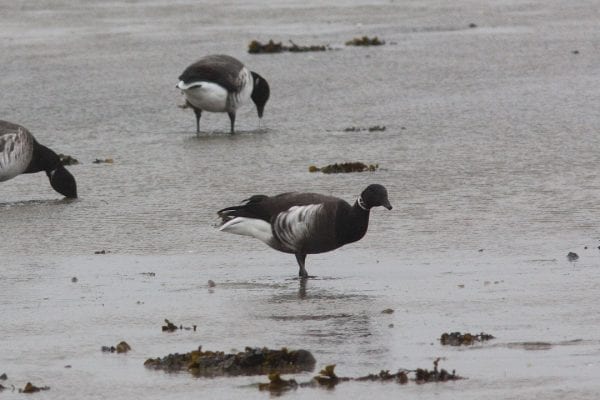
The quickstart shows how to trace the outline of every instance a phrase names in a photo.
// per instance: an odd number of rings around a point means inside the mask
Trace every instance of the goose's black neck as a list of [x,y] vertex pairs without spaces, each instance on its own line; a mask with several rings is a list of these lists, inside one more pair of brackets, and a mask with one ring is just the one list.
[[366,209],[362,207],[357,200],[352,207],[348,207],[345,215],[340,215],[339,219],[340,223],[338,231],[338,236],[341,240],[341,244],[345,244],[354,242],[360,240],[366,233],[368,226],[370,213],[370,209]]
[[60,160],[57,154],[53,151],[45,146],[40,144],[34,140],[33,145],[32,159],[28,167],[24,173],[34,173],[42,171],[49,173],[57,168],[60,164]]

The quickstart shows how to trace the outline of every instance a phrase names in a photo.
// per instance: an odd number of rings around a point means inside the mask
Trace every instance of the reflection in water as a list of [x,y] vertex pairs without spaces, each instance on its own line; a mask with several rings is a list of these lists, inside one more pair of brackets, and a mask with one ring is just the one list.
[[308,277],[302,277],[299,279],[299,283],[298,298],[301,299],[301,300],[306,298],[306,293]]
[[9,202],[0,202],[0,208],[22,207],[33,206],[57,205],[64,204],[68,204],[76,201],[79,199],[70,199],[65,198],[61,199],[41,199],[21,201]]

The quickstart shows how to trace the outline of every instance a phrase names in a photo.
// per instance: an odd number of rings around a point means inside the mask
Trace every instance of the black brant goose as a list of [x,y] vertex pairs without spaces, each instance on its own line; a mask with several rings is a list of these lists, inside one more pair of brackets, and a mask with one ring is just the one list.
[[25,127],[9,122],[0,120],[0,182],[8,180],[21,174],[45,171],[54,190],[68,198],[76,198],[77,194],[75,178],[62,165],[58,156],[54,151],[38,143],[31,133]]
[[231,122],[231,133],[234,133],[236,110],[250,98],[256,104],[259,120],[263,115],[264,107],[270,96],[270,89],[267,81],[257,73],[249,70],[238,60],[230,56],[224,55],[207,55],[186,68],[179,78],[180,82],[176,86],[184,93],[186,100],[186,106],[190,106],[195,111],[197,134],[200,130],[199,123],[202,111],[219,112],[227,112]]
[[378,184],[371,184],[361,194],[353,206],[339,198],[312,193],[285,193],[274,196],[255,195],[245,200],[242,205],[224,208],[217,213],[222,219],[221,231],[257,238],[276,250],[295,254],[299,267],[299,276],[303,278],[309,277],[305,267],[305,255],[330,251],[361,239],[367,231],[371,207],[383,206],[391,211],[386,188]]

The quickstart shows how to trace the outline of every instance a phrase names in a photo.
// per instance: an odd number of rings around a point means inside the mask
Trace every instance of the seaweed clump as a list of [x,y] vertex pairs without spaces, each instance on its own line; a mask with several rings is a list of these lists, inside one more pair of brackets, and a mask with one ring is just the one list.
[[[173,332],[179,329],[180,330],[191,330],[196,331],[197,327],[197,325],[193,325],[192,327],[180,325],[179,327],[167,319],[165,319],[165,324],[161,328],[163,332]],[[155,276],[155,273],[150,272],[151,276]]]
[[336,375],[334,370],[336,365],[335,364],[331,365],[328,365],[318,373],[320,374],[312,378],[320,385],[329,387],[333,387],[341,382],[350,381],[353,378],[343,377],[339,377]]
[[358,381],[389,381],[394,380],[400,384],[408,384],[408,376],[407,371],[401,370],[394,374],[390,373],[389,370],[382,370],[377,374],[371,374],[361,377],[355,379]]
[[386,126],[374,125],[376,126],[364,127],[358,127],[354,126],[348,127],[344,129],[344,132],[352,132],[367,131],[371,132],[384,131],[386,130]]
[[60,153],[62,154],[58,154],[60,164],[64,166],[76,165],[79,164],[79,161],[73,157],[69,155],[67,155]]
[[385,44],[385,41],[381,40],[376,36],[372,38],[370,38],[367,36],[363,36],[361,37],[357,37],[345,43],[348,46],[376,46]]
[[250,41],[248,48],[248,53],[253,54],[280,53],[285,51],[292,52],[304,52],[323,51],[330,50],[330,47],[325,45],[316,45],[302,46],[298,45],[290,40],[291,46],[284,45],[280,42],[274,42],[272,39],[268,42],[264,44],[256,40]]
[[92,162],[95,164],[113,164],[114,162],[115,161],[111,158],[108,158],[104,159],[96,159]]
[[320,168],[313,165],[309,167],[309,172],[320,172],[328,174],[333,173],[345,173],[356,172],[375,171],[379,168],[379,164],[370,164],[368,165],[361,162],[349,162],[345,163],[337,163],[328,165]]
[[162,330],[163,332],[167,331],[168,332],[172,332],[178,329],[178,327],[167,319],[164,320],[166,325],[164,325],[162,326]]
[[476,342],[481,342],[490,340],[495,338],[494,336],[482,332],[482,333],[474,335],[470,333],[451,332],[453,333],[443,333],[440,338],[440,341],[442,345],[458,346],[463,345],[472,345]]
[[281,374],[286,373],[294,373],[312,371],[316,363],[315,359],[309,351],[300,349],[291,351],[285,348],[274,350],[266,348],[256,348],[246,347],[244,352],[232,353],[227,353],[216,351],[203,351],[201,347],[186,354],[170,354],[162,358],[149,359],[143,364],[149,368],[163,370],[168,372],[187,371],[195,376],[204,377],[249,375],[264,375],[276,372]]
[[433,363],[435,368],[431,371],[424,369],[418,368],[415,372],[416,376],[414,381],[419,384],[434,382],[444,382],[452,380],[456,380],[463,379],[459,376],[457,376],[454,370],[450,373],[444,369],[438,370],[438,364],[441,358],[437,358]]
[[268,375],[269,383],[259,383],[258,390],[265,391],[270,391],[271,393],[280,394],[288,390],[297,389],[298,383],[293,379],[286,380],[281,378],[280,373],[272,373]]
[[131,350],[131,349],[130,345],[126,342],[125,341],[121,341],[121,342],[116,345],[118,346],[102,346],[101,350],[103,351],[101,352],[106,352],[115,353],[113,352],[120,353],[126,353]]
[[433,382],[444,382],[454,380],[465,379],[455,374],[455,371],[449,372],[444,369],[438,369],[439,357],[433,362],[434,366],[432,371],[425,369],[419,368],[413,371],[402,369],[395,373],[390,373],[389,370],[382,370],[378,373],[355,378],[351,377],[340,377],[335,374],[335,365],[328,365],[323,369],[311,381],[299,383],[292,379],[288,381],[282,379],[278,373],[269,375],[270,383],[259,383],[259,390],[269,390],[273,392],[280,393],[286,390],[295,389],[298,387],[321,387],[331,389],[342,382],[354,381],[371,382],[395,382],[403,386],[409,382],[409,374],[414,373],[415,377],[411,380],[418,384]]

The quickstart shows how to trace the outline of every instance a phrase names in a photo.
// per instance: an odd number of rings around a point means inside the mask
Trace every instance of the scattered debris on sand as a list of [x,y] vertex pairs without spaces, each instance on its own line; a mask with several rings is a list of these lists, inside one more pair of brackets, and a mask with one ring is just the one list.
[[27,383],[23,389],[19,389],[19,393],[32,393],[49,390],[51,388],[47,386],[39,387],[34,385],[30,382],[27,382]]
[[246,347],[244,352],[232,353],[205,351],[200,347],[198,349],[184,354],[170,354],[162,358],[149,359],[143,364],[149,368],[163,370],[168,372],[187,371],[195,376],[204,377],[249,375],[264,375],[273,373],[284,374],[312,371],[317,361],[310,352],[302,349],[289,351],[286,347],[279,350],[274,350],[266,348],[254,348]]
[[358,127],[354,126],[348,127],[344,129],[344,132],[354,132],[367,131],[371,132],[384,131],[386,130],[386,126],[382,126],[376,125],[375,126],[365,127]]
[[377,46],[385,44],[385,41],[381,40],[376,36],[372,38],[366,37],[368,36],[365,36],[361,37],[357,37],[345,43],[348,46]]
[[131,350],[131,349],[130,345],[126,342],[122,341],[115,346],[102,346],[101,350],[103,351],[101,352],[120,353],[126,353]]
[[94,251],[94,254],[99,255],[103,255],[111,252],[106,250],[103,249],[103,250]]
[[370,382],[396,382],[397,384],[404,385],[408,383],[410,379],[409,374],[414,374],[413,382],[420,384],[435,382],[447,382],[447,381],[464,379],[463,377],[456,375],[455,371],[449,372],[444,369],[438,369],[439,357],[433,363],[434,367],[432,371],[425,369],[419,368],[415,370],[406,370],[402,369],[395,373],[390,373],[389,370],[382,370],[378,373],[354,378],[352,377],[340,377],[335,374],[335,365],[328,365],[319,372],[311,381],[299,383],[293,379],[287,380],[281,378],[280,373],[275,373],[269,374],[269,383],[259,383],[258,390],[268,390],[275,394],[279,394],[285,391],[302,387],[322,387],[330,389],[343,382],[353,381]]
[[155,277],[156,275],[156,273],[154,272],[143,272],[139,274],[150,277]]
[[297,44],[290,40],[291,46],[284,45],[280,42],[275,42],[271,39],[270,41],[264,44],[256,40],[250,41],[248,48],[248,52],[251,54],[280,53],[285,51],[290,52],[303,52],[326,51],[332,49],[327,45],[319,45],[301,46]]
[[345,173],[356,172],[375,171],[379,168],[379,164],[370,164],[368,165],[361,162],[349,162],[345,163],[337,163],[324,166],[320,168],[313,165],[309,166],[309,172],[321,172],[326,174],[335,173]]
[[567,259],[572,262],[578,260],[579,258],[578,254],[577,254],[573,252],[569,252],[567,255]]
[[79,164],[79,161],[73,157],[69,155],[67,155],[60,153],[62,154],[58,154],[60,164],[64,166],[76,165]]
[[0,392],[6,389],[6,387],[1,384],[0,385]]
[[114,162],[115,161],[111,158],[108,158],[104,159],[96,159],[92,162],[95,164],[113,164]]
[[441,345],[459,346],[464,345],[472,345],[477,342],[482,342],[490,340],[495,338],[494,336],[482,332],[479,334],[474,335],[470,333],[451,332],[453,333],[443,333],[440,338]]
[[474,28],[477,28],[478,26],[478,25],[474,23],[471,23],[467,26],[472,29]]

